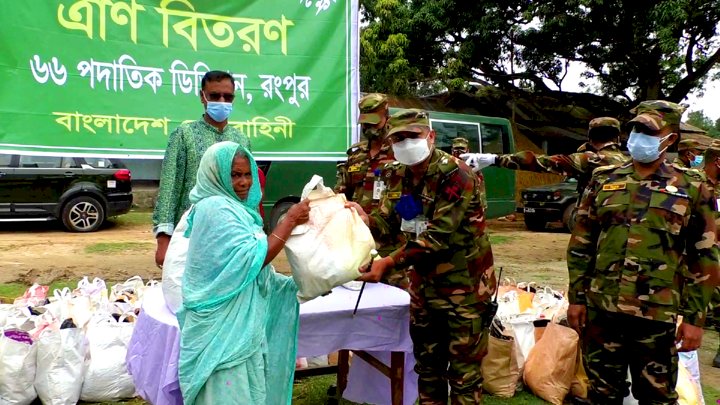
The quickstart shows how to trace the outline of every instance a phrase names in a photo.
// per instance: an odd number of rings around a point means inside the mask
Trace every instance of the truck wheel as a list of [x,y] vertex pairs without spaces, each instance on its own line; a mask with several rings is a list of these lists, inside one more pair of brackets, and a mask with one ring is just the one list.
[[269,232],[272,232],[277,225],[283,219],[287,212],[295,203],[287,201],[278,204],[273,208],[270,217],[268,226],[269,228]]
[[104,209],[101,203],[95,198],[87,196],[81,196],[72,199],[63,206],[62,213],[62,222],[66,229],[72,232],[92,232],[98,230],[104,221],[105,217]]
[[563,213],[563,223],[566,228],[571,233],[575,225],[577,212],[575,204],[569,204],[565,209]]
[[537,232],[544,231],[546,227],[547,222],[543,218],[525,214],[524,219],[525,224],[528,230]]

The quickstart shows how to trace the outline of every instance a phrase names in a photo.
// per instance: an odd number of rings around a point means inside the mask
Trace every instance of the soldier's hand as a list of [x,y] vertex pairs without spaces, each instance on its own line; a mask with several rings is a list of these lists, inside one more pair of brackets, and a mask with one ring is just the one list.
[[359,204],[355,202],[351,201],[347,201],[345,204],[345,208],[347,208],[355,210],[360,216],[363,221],[366,225],[369,225],[369,218],[367,214]]
[[494,164],[497,156],[496,154],[474,153],[467,153],[460,155],[460,158],[465,160],[466,164],[467,164],[472,168],[474,172],[477,172],[484,168]]
[[587,318],[587,310],[585,305],[570,304],[568,308],[567,315],[568,322],[570,327],[580,334],[582,330],[585,326]]
[[385,257],[373,261],[372,268],[368,269],[366,268],[360,269],[362,275],[356,280],[368,282],[375,283],[380,281],[387,270],[391,269],[394,265],[394,260],[390,257]]
[[702,341],[703,329],[700,327],[685,323],[682,323],[679,327],[676,334],[676,344],[680,343],[681,345],[677,350],[681,352],[686,352],[696,350],[700,347]]

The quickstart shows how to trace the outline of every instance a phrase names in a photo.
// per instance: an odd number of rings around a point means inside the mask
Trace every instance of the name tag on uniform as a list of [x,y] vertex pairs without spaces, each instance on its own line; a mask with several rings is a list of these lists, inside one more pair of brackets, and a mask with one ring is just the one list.
[[625,190],[626,188],[626,183],[613,183],[609,184],[604,184],[602,190],[605,191],[612,191]]
[[410,233],[414,233],[416,237],[417,237],[427,229],[428,223],[427,218],[423,215],[418,215],[415,219],[409,220],[402,219],[401,224],[401,231]]
[[349,167],[348,170],[349,173],[355,172],[359,172],[361,167],[358,165],[353,165]]
[[388,199],[399,199],[401,196],[401,192],[388,192],[387,195]]
[[373,184],[373,199],[375,200],[379,200],[383,191],[384,191],[386,187],[384,182],[383,181],[375,180]]

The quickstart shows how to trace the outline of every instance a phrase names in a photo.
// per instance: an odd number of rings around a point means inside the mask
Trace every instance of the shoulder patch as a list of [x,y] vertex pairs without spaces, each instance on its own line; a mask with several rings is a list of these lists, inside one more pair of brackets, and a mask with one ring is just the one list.
[[385,164],[384,163],[383,170],[396,170],[400,167],[401,163],[397,161],[393,161]]
[[674,165],[673,166],[674,168],[679,169],[685,173],[687,175],[695,179],[703,181],[707,181],[707,176],[704,171],[692,168],[679,168],[678,166]]
[[349,154],[356,151],[356,150],[367,147],[367,142],[366,140],[355,143],[348,148],[346,153]]
[[438,170],[447,176],[455,171],[459,169],[458,159],[444,152],[440,159],[438,163]]
[[594,169],[592,173],[593,176],[597,176],[596,175],[608,173],[622,166],[620,165],[606,165],[604,166],[600,166]]

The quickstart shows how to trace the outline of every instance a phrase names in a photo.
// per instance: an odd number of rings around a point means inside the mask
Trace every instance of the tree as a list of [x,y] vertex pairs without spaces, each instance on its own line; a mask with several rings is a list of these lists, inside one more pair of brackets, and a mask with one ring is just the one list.
[[[680,103],[692,90],[700,88],[720,62],[720,40],[716,22],[720,20],[720,0],[389,0],[364,0],[363,7],[367,25],[362,34],[364,49],[390,50],[389,56],[371,55],[366,50],[361,57],[361,66],[368,64],[375,67],[363,67],[367,83],[384,84],[383,74],[394,73],[393,80],[410,83],[403,92],[416,93],[430,82],[437,88],[458,89],[474,81],[506,88],[528,88],[540,93],[549,91],[547,83],[554,83],[560,90],[570,62],[577,62],[586,68],[585,77],[598,80],[601,94],[613,97],[623,97],[629,105],[644,99],[666,99]],[[374,90],[389,91],[392,87],[375,86]]]
[[705,115],[704,111],[699,110],[697,111],[692,111],[688,113],[687,123],[707,131],[708,135],[716,138],[720,138],[720,131],[717,127],[717,124],[720,123],[720,118],[714,124],[711,119]]

